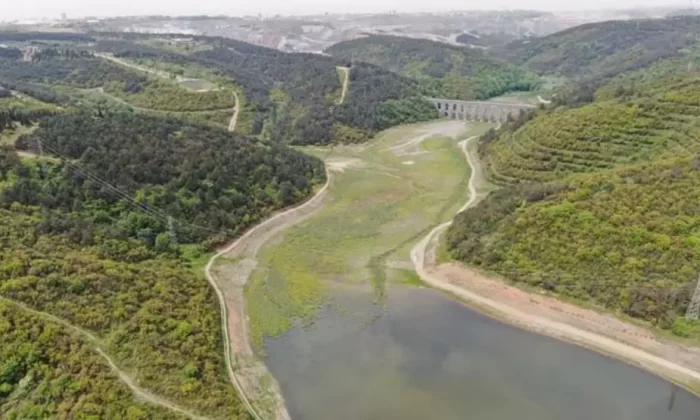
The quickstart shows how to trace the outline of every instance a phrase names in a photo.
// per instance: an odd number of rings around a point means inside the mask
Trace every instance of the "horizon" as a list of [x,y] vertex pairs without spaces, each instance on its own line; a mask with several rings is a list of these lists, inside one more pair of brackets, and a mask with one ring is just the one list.
[[[60,20],[65,13],[66,19],[105,18],[118,18],[158,16],[171,17],[216,16],[233,17],[297,17],[331,15],[423,14],[441,14],[475,12],[500,12],[529,11],[559,13],[582,13],[653,9],[695,8],[695,1],[681,1],[668,4],[659,0],[621,0],[613,2],[606,0],[592,0],[582,4],[558,2],[554,0],[530,0],[524,5],[510,3],[523,3],[517,0],[493,0],[487,8],[477,4],[462,8],[455,7],[460,3],[456,0],[449,0],[437,6],[423,7],[421,3],[411,0],[407,3],[397,3],[393,0],[383,2],[378,6],[369,0],[347,1],[329,7],[318,0],[305,0],[305,4],[296,5],[291,10],[287,4],[275,5],[276,0],[259,0],[260,5],[255,8],[247,7],[243,9],[233,10],[229,7],[214,5],[218,0],[204,0],[206,4],[195,7],[181,4],[150,4],[145,8],[130,5],[136,0],[125,0],[118,4],[94,6],[90,4],[81,6],[74,1],[69,5],[58,5],[47,0],[27,0],[36,7],[27,7],[26,2],[15,10],[11,4],[0,15],[0,22],[35,21]],[[42,10],[41,13],[26,13],[33,10]],[[141,10],[137,13],[133,13],[136,8]]]

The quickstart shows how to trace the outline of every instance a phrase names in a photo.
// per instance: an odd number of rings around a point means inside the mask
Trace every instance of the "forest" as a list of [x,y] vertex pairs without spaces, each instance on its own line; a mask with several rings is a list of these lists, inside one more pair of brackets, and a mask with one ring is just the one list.
[[[245,409],[223,372],[223,355],[220,349],[221,337],[214,293],[200,274],[188,270],[171,254],[152,249],[139,240],[122,237],[111,228],[112,221],[93,222],[77,214],[13,203],[0,211],[0,295],[89,331],[102,341],[103,350],[112,356],[120,367],[134,374],[142,387],[201,413],[221,418],[247,418]],[[41,404],[44,410],[79,411],[87,395],[93,400],[120,399],[110,408],[101,406],[101,410],[119,410],[121,405],[134,405],[134,401],[128,399],[123,386],[95,352],[78,339],[58,336],[62,332],[49,324],[38,342],[26,341],[29,337],[36,336],[41,325],[25,322],[15,327],[17,332],[12,341],[2,341],[0,352],[21,349],[13,358],[1,360],[0,405],[12,410],[12,405],[26,389],[18,385],[28,382],[36,387],[34,401]],[[6,154],[1,160],[6,179],[8,163],[15,166],[10,170],[9,179],[24,172],[38,173],[37,168],[25,166]],[[0,326],[7,324],[7,316],[4,312],[0,319]],[[44,370],[50,367],[57,369],[56,363],[61,363],[62,371]],[[51,394],[56,406],[45,401]],[[46,418],[40,415],[19,418]],[[32,348],[43,353],[29,353]],[[172,418],[170,414],[158,418]]]
[[447,235],[447,245],[454,258],[499,274],[514,282],[541,288],[559,295],[594,304],[643,320],[682,336],[700,337],[700,323],[690,325],[683,319],[700,271],[700,260],[696,257],[700,252],[700,188],[700,158],[681,157],[645,163],[587,175],[578,175],[553,183],[516,185],[499,190],[476,207],[457,216]]
[[427,94],[433,96],[467,100],[472,99],[482,100],[497,96],[510,91],[530,91],[538,85],[538,79],[534,74],[518,67],[493,58],[480,49],[460,47],[426,40],[389,36],[372,36],[350,41],[344,41],[330,47],[325,51],[334,57],[353,66],[360,63],[370,63],[417,80]]
[[65,327],[25,312],[13,305],[0,301],[0,333],[4,337],[0,350],[0,414],[4,419],[16,420],[56,418],[116,418],[128,420],[143,420],[157,418],[177,419],[181,417],[167,410],[136,401],[127,387],[120,382],[101,357],[80,338]]
[[685,49],[697,42],[696,34],[700,28],[700,16],[683,16],[678,18],[618,21],[611,21],[581,25],[545,37],[521,40],[494,49],[493,55],[515,64],[524,66],[539,73],[563,75],[572,78],[584,78],[589,80],[600,81],[611,78],[618,74],[644,68],[659,60],[677,57],[685,54]]
[[[525,124],[506,124],[498,136],[483,140],[480,148],[490,179],[501,184],[555,180],[572,173],[590,172],[647,161],[665,156],[685,156],[700,151],[696,140],[700,134],[700,126],[697,121],[700,90],[700,76],[696,73],[687,73],[663,78],[649,77],[649,83],[625,83],[615,79],[597,91],[598,100],[578,107],[562,106],[547,110],[541,110]],[[633,74],[620,80],[640,77]]]
[[[43,205],[81,213],[90,220],[115,221],[114,227],[124,235],[140,238],[153,248],[161,235],[167,235],[167,214],[175,219],[182,242],[222,241],[239,233],[275,210],[302,200],[310,194],[314,184],[323,182],[325,176],[322,161],[275,143],[262,143],[258,140],[229,133],[222,129],[188,123],[175,119],[125,113],[98,113],[87,110],[82,112],[62,114],[42,120],[39,129],[18,139],[16,147],[21,150],[37,151],[39,140],[44,151],[62,159],[62,164],[47,169],[44,179],[28,176],[21,177],[1,192],[0,203],[16,202],[28,205]],[[133,203],[126,197],[137,197]]]
[[424,91],[417,82],[371,65],[359,64],[350,70],[351,81],[344,104],[337,104],[342,88],[335,68],[342,63],[332,58],[314,54],[291,54],[230,39],[199,37],[193,39],[212,47],[187,54],[179,54],[136,43],[137,40],[144,39],[144,35],[120,34],[121,41],[113,39],[96,44],[100,51],[133,60],[142,59],[154,59],[183,66],[195,66],[212,70],[218,75],[232,81],[240,90],[246,105],[245,111],[252,120],[251,134],[260,134],[274,141],[295,144],[327,144],[339,141],[366,141],[376,132],[396,124],[424,121],[437,117],[437,112],[422,97]]
[[[191,92],[179,86],[173,81],[166,81],[145,75],[95,56],[85,50],[69,49],[46,49],[35,55],[31,63],[15,58],[0,58],[0,83],[46,102],[66,104],[69,100],[51,92],[51,86],[61,85],[82,90],[98,90],[136,107],[155,110],[180,112],[231,109],[235,103],[232,93],[224,90],[217,90],[206,92]],[[35,91],[43,89],[44,93]]]
[[479,151],[488,180],[503,186],[475,208],[457,216],[447,236],[447,246],[454,258],[501,275],[509,280],[640,319],[684,337],[700,338],[700,323],[687,322],[683,317],[700,271],[696,238],[700,221],[696,207],[700,169],[700,124],[700,77],[693,68],[697,55],[697,48],[688,48],[683,56],[659,60],[642,69],[634,69],[593,85],[573,84],[549,106],[511,118],[497,131],[490,131],[480,138]]
[[[85,329],[99,338],[102,348],[124,370],[133,374],[143,388],[204,416],[242,420],[250,417],[225,374],[217,298],[199,270],[190,270],[190,258],[206,253],[278,209],[298,203],[310,195],[314,186],[326,179],[322,161],[281,145],[178,119],[87,108],[27,120],[13,121],[18,124],[38,123],[38,129],[18,138],[15,148],[38,154],[41,150],[46,158],[20,159],[11,147],[0,148],[0,296]],[[59,417],[68,412],[100,418],[178,418],[172,413],[137,402],[96,351],[95,344],[60,325],[6,310],[0,301],[0,332],[10,324],[14,335],[0,344],[0,355],[14,354],[0,360],[0,417],[17,419]]]

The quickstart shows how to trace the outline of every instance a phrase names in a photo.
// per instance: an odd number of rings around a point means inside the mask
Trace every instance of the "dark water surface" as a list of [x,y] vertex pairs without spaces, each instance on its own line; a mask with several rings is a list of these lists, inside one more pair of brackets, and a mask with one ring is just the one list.
[[393,287],[384,311],[371,303],[372,295],[361,292],[343,293],[337,304],[323,310],[314,325],[295,328],[282,337],[266,341],[266,364],[279,382],[292,418],[305,420],[416,419],[535,420],[565,419],[590,420],[700,420],[700,400],[679,388],[669,412],[671,385],[659,378],[615,360],[575,346],[521,330],[488,318],[435,291],[424,289]]

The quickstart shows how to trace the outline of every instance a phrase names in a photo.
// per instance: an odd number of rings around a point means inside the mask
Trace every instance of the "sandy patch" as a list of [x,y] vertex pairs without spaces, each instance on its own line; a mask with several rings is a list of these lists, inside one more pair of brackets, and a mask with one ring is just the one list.
[[416,163],[413,161],[405,161],[401,163],[404,165],[413,165]]
[[353,168],[362,167],[364,164],[362,160],[357,158],[349,158],[345,159],[330,159],[324,162],[329,170],[335,172],[343,172],[349,168]]

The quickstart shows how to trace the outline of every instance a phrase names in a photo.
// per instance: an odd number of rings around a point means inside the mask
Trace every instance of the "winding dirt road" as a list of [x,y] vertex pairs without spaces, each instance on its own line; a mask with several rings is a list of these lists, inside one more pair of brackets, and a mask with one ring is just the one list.
[[235,91],[233,91],[233,94],[235,99],[235,103],[234,112],[229,124],[228,131],[230,132],[234,132],[237,122],[240,107],[239,104],[239,97]]
[[0,302],[4,302],[31,314],[61,325],[83,336],[91,343],[98,354],[103,357],[111,369],[132,392],[137,398],[154,405],[160,406],[188,417],[195,420],[207,420],[210,418],[200,416],[189,411],[163,398],[153,394],[139,387],[134,379],[119,368],[110,356],[101,349],[101,340],[89,332],[49,313],[42,312],[34,309],[22,303],[0,296]]
[[348,90],[349,84],[349,78],[350,68],[346,67],[342,67],[338,66],[337,69],[344,72],[344,78],[342,88],[341,97],[337,104],[339,105],[343,104]]
[[[105,59],[117,64],[137,70],[151,74],[155,75],[162,78],[169,79],[171,78],[171,74],[167,72],[135,64],[135,63],[124,60],[109,54],[99,53],[95,53],[95,56]],[[187,79],[179,75],[175,75],[175,80],[178,82],[186,81]]]
[[[211,257],[204,269],[206,277],[216,292],[221,310],[225,357],[229,377],[247,408],[256,419],[263,420],[260,412],[253,404],[248,394],[255,386],[256,378],[250,376],[268,375],[266,368],[255,356],[249,340],[245,303],[243,295],[243,289],[257,264],[255,257],[262,244],[276,234],[309,216],[319,209],[326,194],[332,178],[327,165],[326,174],[326,183],[312,198],[296,207],[281,212],[258,224],[232,243]],[[274,389],[277,397],[275,419],[290,419],[280,392]],[[216,274],[211,273],[217,260],[226,257],[236,258],[237,262],[234,266],[218,270]]]
[[[434,249],[439,236],[452,222],[450,221],[437,226],[412,249],[411,256],[416,272],[424,282],[433,287],[447,292],[470,304],[487,311],[508,322],[526,329],[593,349],[639,366],[664,377],[684,385],[700,381],[700,373],[674,362],[611,338],[542,316],[512,306],[507,302],[492,299],[467,289],[464,285],[471,280],[467,277],[475,274],[465,270],[457,271],[456,277],[462,276],[461,280],[447,277],[444,271],[437,269],[435,262]],[[472,137],[461,144],[471,171],[469,182],[469,190],[470,198],[460,210],[460,213],[477,203],[475,180],[479,169],[473,156],[467,150],[468,144],[476,138]]]

